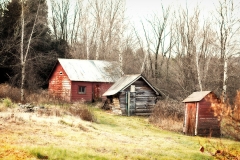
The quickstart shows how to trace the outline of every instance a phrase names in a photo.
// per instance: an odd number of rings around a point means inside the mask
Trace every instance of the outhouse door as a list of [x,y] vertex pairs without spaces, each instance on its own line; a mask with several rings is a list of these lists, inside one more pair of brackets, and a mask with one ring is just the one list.
[[185,118],[185,133],[188,135],[193,135],[195,134],[196,118],[196,103],[192,102],[193,103],[186,103]]

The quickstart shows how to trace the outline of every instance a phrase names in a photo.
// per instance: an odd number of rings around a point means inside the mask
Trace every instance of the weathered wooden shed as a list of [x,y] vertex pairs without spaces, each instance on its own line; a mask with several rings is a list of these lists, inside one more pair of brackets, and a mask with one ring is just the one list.
[[109,88],[103,95],[103,96],[107,96],[108,103],[104,105],[109,105],[109,103],[113,103],[114,108],[119,108],[121,112],[122,115],[149,115],[151,114],[155,104],[157,100],[157,96],[160,96],[159,92],[155,89],[147,79],[140,74],[135,74],[137,75],[125,75],[122,77]]
[[59,59],[53,70],[50,76],[49,81],[49,93],[54,96],[62,99],[68,101],[78,101],[82,100],[91,102],[102,98],[102,94],[110,88],[114,82],[120,78],[121,76],[120,72],[117,66],[114,62],[103,61],[99,60],[91,60],[69,59]]
[[202,91],[198,92],[194,92],[190,95],[184,100],[183,101],[185,105],[185,115],[183,127],[183,132],[188,135],[210,136],[212,136],[219,137],[221,133],[220,130],[220,122],[216,116],[214,116],[214,112],[211,106],[212,103],[217,101],[218,99],[216,95],[211,91]]

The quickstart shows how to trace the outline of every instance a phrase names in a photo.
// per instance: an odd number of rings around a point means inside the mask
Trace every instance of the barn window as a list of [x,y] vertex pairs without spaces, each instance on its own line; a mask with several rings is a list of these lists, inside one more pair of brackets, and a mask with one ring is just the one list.
[[85,94],[86,92],[86,86],[79,86],[78,93],[81,94]]
[[59,74],[62,75],[63,74],[61,70]]

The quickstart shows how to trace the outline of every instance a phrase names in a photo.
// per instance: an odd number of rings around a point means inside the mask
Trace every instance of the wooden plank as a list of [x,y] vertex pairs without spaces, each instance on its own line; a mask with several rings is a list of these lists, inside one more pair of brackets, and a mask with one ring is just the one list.
[[133,83],[136,87],[137,86],[147,85],[147,84],[144,80],[138,80]]
[[153,111],[153,109],[136,109],[136,113],[148,113]]
[[153,113],[137,113],[134,115],[141,116],[149,116]]
[[154,108],[155,105],[136,105],[136,108]]

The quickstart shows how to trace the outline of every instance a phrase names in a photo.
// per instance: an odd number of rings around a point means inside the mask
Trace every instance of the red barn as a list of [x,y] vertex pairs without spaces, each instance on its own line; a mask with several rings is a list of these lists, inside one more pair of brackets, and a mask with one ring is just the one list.
[[219,137],[220,135],[220,122],[216,116],[214,116],[214,112],[212,108],[211,109],[211,104],[215,101],[219,99],[217,97],[213,92],[209,91],[202,91],[198,92],[194,92],[190,95],[184,100],[183,101],[185,104],[185,115],[183,128],[183,132],[188,135],[211,136],[209,135]]
[[113,83],[121,77],[121,75],[117,66],[114,62],[103,61],[99,60],[91,60],[69,59],[58,59],[58,61],[54,68],[49,80],[49,92],[50,94],[67,101],[78,101],[82,100],[91,102],[102,98],[101,96],[104,92],[110,88]]

